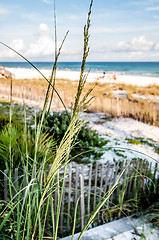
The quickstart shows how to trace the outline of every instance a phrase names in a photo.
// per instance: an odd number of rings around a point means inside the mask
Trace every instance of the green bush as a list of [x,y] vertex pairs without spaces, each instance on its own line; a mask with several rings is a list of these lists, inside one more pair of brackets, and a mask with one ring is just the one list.
[[[81,129],[78,134],[76,138],[77,143],[73,148],[71,152],[71,157],[74,157],[75,162],[89,162],[91,156],[92,158],[93,156],[93,160],[95,160],[99,158],[103,154],[102,149],[103,146],[108,143],[108,141],[101,137],[99,135],[96,131],[90,129],[90,128],[86,123]],[[51,115],[52,114],[49,114],[45,122],[45,124],[43,128],[43,132],[45,132],[49,133],[49,136],[53,136],[53,137],[57,143],[58,144],[59,144],[65,133],[70,123],[71,117],[70,113],[64,111],[62,112],[55,112]],[[83,155],[78,156],[76,155],[81,154]]]
[[8,116],[0,116],[0,131],[9,123],[9,119]]
[[[3,115],[1,115],[0,118],[0,132],[8,126],[9,126],[9,116]],[[20,122],[14,119],[11,120],[12,126],[13,126],[19,129],[20,130],[24,129],[23,128],[23,124]]]

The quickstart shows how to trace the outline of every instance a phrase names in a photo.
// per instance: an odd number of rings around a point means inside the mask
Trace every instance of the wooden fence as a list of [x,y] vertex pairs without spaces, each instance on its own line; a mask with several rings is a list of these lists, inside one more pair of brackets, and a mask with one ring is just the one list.
[[[119,177],[122,172],[123,172],[122,176],[117,186],[114,191],[110,196],[99,212],[96,217],[94,226],[105,223],[111,219],[111,220],[115,219],[121,215],[121,212],[114,215],[112,214],[110,218],[108,216],[108,207],[110,211],[115,206],[113,205],[123,203],[127,200],[132,199],[136,199],[140,196],[145,194],[146,199],[146,192],[149,188],[153,188],[156,181],[156,176],[158,173],[158,167],[157,163],[152,169],[152,164],[145,161],[134,161],[129,163],[126,161],[124,162],[118,162],[115,164],[106,163],[108,164],[98,164],[100,163],[85,165],[72,163],[67,166],[67,174],[64,183],[64,193],[63,191],[60,219],[59,233],[61,237],[65,233],[69,234],[71,229],[73,225],[73,220],[75,208],[79,198],[79,203],[77,206],[76,231],[80,231],[83,227],[86,221],[90,215],[102,198],[111,188]],[[4,182],[4,199],[6,202],[9,194],[8,187],[7,172],[5,169]],[[14,172],[14,182],[15,194],[18,190],[18,183],[22,177],[18,172],[17,167]],[[56,207],[57,203],[58,191],[56,190],[53,195],[55,209],[55,217],[56,215]],[[60,176],[61,180],[63,177],[63,173],[61,170]],[[25,187],[26,183],[24,178],[23,186]],[[123,199],[121,203],[121,198]],[[48,170],[45,174],[47,174]]]
[[[88,110],[95,112],[102,112],[110,115],[114,117],[130,117],[142,122],[155,126],[159,126],[159,108],[158,104],[146,101],[140,102],[131,101],[128,99],[112,98],[104,97],[104,96],[99,98],[95,98]],[[12,96],[13,100],[22,103],[42,108],[44,102],[46,90],[42,88],[36,89],[29,86],[14,86],[14,81],[13,83]],[[63,100],[67,108],[71,108],[71,104],[74,100],[74,94],[70,94],[67,89],[64,90],[59,92],[59,93]],[[10,94],[10,87],[8,83],[0,83],[0,94],[9,98]],[[55,93],[51,108],[52,111],[58,110],[64,107]]]
[[142,102],[130,101],[129,99],[111,98],[104,97],[100,99],[98,98],[97,97],[91,105],[89,109],[91,111],[98,112],[102,112],[109,116],[109,114],[113,117],[129,117],[148,124],[156,126],[159,126],[159,107],[158,103],[153,103],[149,102]]

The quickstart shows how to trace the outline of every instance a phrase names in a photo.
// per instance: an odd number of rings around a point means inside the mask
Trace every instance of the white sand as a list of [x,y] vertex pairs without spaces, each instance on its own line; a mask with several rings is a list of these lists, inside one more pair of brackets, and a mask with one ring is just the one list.
[[[134,158],[140,158],[145,159],[149,162],[152,162],[152,166],[154,167],[156,162],[159,162],[159,154],[155,152],[155,148],[150,146],[149,144],[142,144],[136,145],[128,142],[127,139],[142,138],[146,141],[153,144],[154,146],[159,147],[159,128],[152,126],[146,124],[129,118],[115,118],[110,121],[108,120],[104,120],[104,113],[95,113],[89,114],[83,113],[83,117],[89,116],[87,121],[90,127],[95,130],[99,132],[105,139],[111,141],[105,146],[113,148],[106,150],[104,154],[99,161],[102,163],[104,163],[108,161],[112,163],[116,160],[116,161],[126,159],[130,160]],[[113,149],[120,150],[124,157],[117,156]]]
[[[106,74],[104,78],[102,73],[96,73],[98,72],[94,73],[90,73],[88,77],[87,82],[102,82],[100,83],[113,82],[122,83],[140,86],[146,86],[154,84],[159,85],[159,78],[157,77],[134,76],[132,75],[124,75],[116,74],[116,80],[113,79],[113,74]],[[16,79],[23,79],[42,78],[42,77],[35,69],[17,68],[5,68],[9,71],[14,74]],[[57,70],[56,78],[67,79],[69,79],[73,81],[78,80],[79,80],[80,73],[79,71],[61,70]],[[40,70],[48,79],[51,74],[51,70],[41,69]]]

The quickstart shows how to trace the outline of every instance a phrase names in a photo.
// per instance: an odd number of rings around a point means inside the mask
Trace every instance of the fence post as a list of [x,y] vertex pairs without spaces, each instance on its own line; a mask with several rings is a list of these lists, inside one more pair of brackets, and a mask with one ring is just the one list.
[[155,165],[155,167],[153,179],[154,181],[155,179],[158,166],[157,162]]
[[25,195],[25,191],[26,183],[26,165],[23,170],[23,177],[24,175],[23,184],[23,197]]
[[125,168],[123,175],[123,177],[122,186],[123,184],[122,188],[122,192],[126,192],[124,193],[123,202],[126,198],[127,193],[126,195],[127,185],[127,179],[128,173],[127,175],[128,171],[128,159],[125,163],[124,170]]
[[139,163],[138,161],[136,166],[135,173],[136,171],[135,175],[133,189],[133,197],[135,195],[136,191],[136,185],[138,172],[139,164]]
[[110,163],[108,163],[107,168],[106,174],[105,181],[104,193],[106,193],[107,189],[108,177],[109,172],[110,168]]
[[[113,182],[113,186],[115,184],[117,176],[119,165],[119,160],[116,165],[114,166],[116,166],[114,179]],[[114,193],[114,191],[111,196],[111,201],[112,203]]]
[[[18,190],[18,168],[15,168],[14,175],[14,186],[15,190],[14,191],[14,195],[16,195]],[[14,202],[17,202],[17,195],[14,199]]]
[[7,201],[8,191],[7,178],[7,170],[4,170],[4,200]]
[[82,173],[80,175],[80,183],[81,197],[80,211],[81,213],[81,231],[83,229],[84,225],[84,221],[85,211],[84,196],[84,177]]
[[98,162],[96,162],[95,176],[95,180],[94,189],[94,200],[93,209],[94,207],[93,211],[95,209],[96,203],[96,197],[97,193],[96,195],[97,189],[97,181],[98,167]]
[[[110,177],[109,188],[108,188],[109,190],[109,192],[112,186],[112,180],[114,172],[114,166],[116,165],[113,165],[111,175]],[[108,200],[108,208],[109,206],[109,198]]]
[[64,182],[63,190],[62,197],[61,210],[60,223],[60,232],[62,235],[63,231],[63,218],[64,208],[64,204],[65,190],[65,182],[66,178],[65,177]]
[[68,195],[68,205],[67,220],[67,232],[71,231],[70,230],[70,209],[71,195],[71,188],[72,174],[72,164],[70,164],[69,167],[69,180]]
[[75,180],[75,207],[77,203],[78,187],[78,183],[79,179],[78,173],[79,174],[78,164],[76,164],[76,172],[75,177],[76,175]]
[[[120,185],[119,183],[116,191],[116,197],[118,198],[119,197],[119,193]],[[120,175],[122,173],[124,165],[124,162],[122,162],[120,171]]]
[[[104,164],[102,164],[101,170],[101,174],[100,179],[101,177],[100,183],[100,187],[99,192],[100,190],[99,195],[99,203],[101,200],[102,191],[103,189],[102,190],[103,184],[103,176]],[[99,223],[99,218],[100,214],[98,211],[98,221]]]
[[88,219],[90,215],[90,201],[91,187],[92,173],[92,163],[90,166],[90,171],[89,169],[90,173],[89,171],[89,177],[88,190],[88,211],[87,209]]

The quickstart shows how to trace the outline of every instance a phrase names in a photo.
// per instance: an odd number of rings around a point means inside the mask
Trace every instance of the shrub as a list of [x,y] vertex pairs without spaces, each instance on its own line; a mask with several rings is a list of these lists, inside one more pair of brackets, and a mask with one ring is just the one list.
[[[5,115],[1,115],[0,118],[0,132],[6,127],[9,125],[9,117]],[[13,126],[18,128],[20,129],[24,128],[23,127],[22,123],[18,122],[14,119],[12,119],[11,122]]]
[[[103,146],[108,143],[108,141],[101,137],[99,135],[96,131],[90,129],[90,127],[86,124],[84,124],[81,128],[77,136],[76,137],[76,144],[73,148],[71,152],[71,157],[73,157],[75,161],[80,162],[88,162],[90,157],[93,157],[93,161],[99,158],[103,154],[102,149]],[[43,127],[43,132],[49,133],[49,136],[53,136],[58,145],[63,137],[69,125],[71,120],[71,116],[69,112],[64,111],[62,112],[55,112],[51,115],[52,114],[49,114],[45,122],[44,129]],[[82,156],[77,156],[78,154],[82,154]]]

